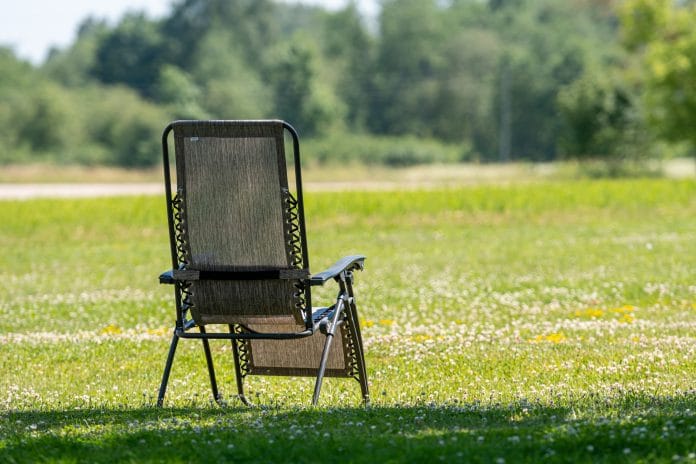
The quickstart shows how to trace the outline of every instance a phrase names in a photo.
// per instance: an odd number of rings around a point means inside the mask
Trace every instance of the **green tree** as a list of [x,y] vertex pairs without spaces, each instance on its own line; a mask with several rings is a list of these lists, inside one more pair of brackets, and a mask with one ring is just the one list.
[[298,35],[289,45],[279,47],[274,54],[270,55],[267,77],[274,96],[274,105],[277,116],[290,122],[305,135],[312,136],[326,131],[340,120],[342,116],[342,107],[331,91],[317,81],[317,65],[319,52],[313,47],[311,42]]
[[150,21],[143,13],[130,13],[123,17],[115,29],[104,36],[98,46],[93,73],[103,84],[125,84],[147,97],[153,97],[164,58],[164,53],[163,41],[156,23]]
[[212,118],[233,119],[253,119],[273,116],[271,91],[259,76],[259,70],[247,63],[245,56],[239,49],[232,31],[217,29],[208,33],[202,40],[199,52],[195,55],[195,61],[189,74],[200,90],[200,105]]
[[28,100],[29,111],[25,113],[21,125],[18,129],[18,135],[21,140],[28,145],[31,150],[38,153],[54,152],[63,153],[71,144],[72,127],[75,120],[72,113],[74,108],[67,92],[53,83],[46,82],[36,87]]
[[171,65],[164,65],[160,70],[160,74],[154,92],[158,102],[162,103],[169,106],[175,119],[205,119],[208,117],[206,111],[201,107],[202,99],[202,93],[200,89],[186,72],[175,66]]
[[229,31],[234,39],[231,45],[244,54],[245,61],[257,67],[261,67],[263,60],[263,50],[273,45],[277,39],[276,21],[274,21],[275,3],[270,0],[183,0],[175,4],[171,15],[163,21],[161,31],[166,40],[166,55],[168,60],[182,69],[189,70],[197,54],[202,51],[202,45],[207,35],[219,31]]
[[674,2],[667,0],[627,0],[621,7],[621,23],[624,42],[629,49],[641,54],[644,61],[645,104],[649,120],[655,132],[669,141],[689,143],[696,148],[696,85],[696,4],[692,2]]
[[458,32],[451,34],[443,44],[442,51],[445,65],[438,70],[438,88],[436,104],[440,110],[433,115],[434,133],[438,138],[451,142],[470,142],[481,158],[481,153],[491,153],[495,150],[498,134],[496,130],[497,109],[493,106],[496,89],[498,66],[503,49],[499,36],[492,30],[479,27],[462,27]]
[[413,134],[421,136],[433,136],[432,118],[440,112],[436,102],[438,87],[436,72],[441,65],[440,45],[445,41],[447,31],[443,27],[442,11],[435,0],[387,0],[382,5],[380,20],[380,36],[374,80],[374,91],[370,117],[370,126],[380,133],[393,134]]
[[95,156],[100,156],[96,160],[107,164],[130,167],[140,167],[156,165],[160,160],[160,139],[162,130],[172,117],[160,107],[145,101],[132,89],[122,86],[92,86],[81,93],[80,107],[85,108],[85,128],[90,137],[91,149],[95,150]]
[[321,32],[324,60],[321,71],[325,73],[332,72],[333,87],[346,106],[346,118],[348,125],[356,130],[366,130],[372,91],[372,77],[375,65],[375,43],[365,26],[355,2],[351,0],[344,9],[325,15]]
[[17,58],[12,49],[5,47],[0,47],[0,144],[3,148],[0,152],[0,163],[8,163],[22,160],[26,154],[30,150],[27,143],[21,139],[20,134],[21,128],[31,111],[30,105],[27,98],[33,86],[38,85],[39,78],[30,64]]
[[[614,51],[611,45],[612,30],[611,18],[606,18],[602,21],[595,17],[589,4],[581,2],[561,2],[553,0],[526,0],[495,10],[496,28],[507,48],[499,69],[496,101],[494,105],[499,111],[500,141],[509,143],[512,157],[537,160],[549,160],[555,158],[561,126],[558,116],[557,95],[563,88],[582,76],[591,63],[605,63]],[[505,127],[506,115],[509,122],[508,136]],[[499,149],[500,154],[504,157],[505,149]]]
[[18,60],[9,49],[0,49],[0,142],[5,148],[0,155],[0,162],[61,160],[69,158],[81,144],[85,142],[79,107],[76,101],[74,92],[52,81],[28,63]]
[[41,66],[41,70],[49,77],[64,85],[71,87],[83,86],[95,80],[92,71],[95,66],[97,51],[101,42],[109,32],[109,27],[105,21],[89,17],[79,25],[76,41],[64,50],[52,48],[45,63]]
[[557,97],[562,126],[559,142],[560,155],[567,158],[634,158],[645,154],[650,142],[645,130],[637,95],[620,75],[603,70],[587,71],[584,76],[562,89]]

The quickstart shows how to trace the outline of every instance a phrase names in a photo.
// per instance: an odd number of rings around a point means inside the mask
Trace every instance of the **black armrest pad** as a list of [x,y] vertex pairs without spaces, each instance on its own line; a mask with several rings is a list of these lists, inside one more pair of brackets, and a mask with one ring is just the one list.
[[362,270],[364,267],[364,261],[366,257],[362,255],[350,255],[352,256],[347,256],[339,260],[328,269],[322,272],[312,275],[310,279],[310,285],[322,285],[329,280],[338,276],[341,272],[353,270]]
[[169,270],[160,274],[159,279],[160,284],[175,284],[176,282],[173,275],[173,270]]

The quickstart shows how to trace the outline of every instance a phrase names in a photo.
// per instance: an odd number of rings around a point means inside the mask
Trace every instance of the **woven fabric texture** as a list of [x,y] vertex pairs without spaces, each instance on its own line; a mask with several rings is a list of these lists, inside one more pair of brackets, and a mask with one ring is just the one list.
[[[179,190],[183,193],[187,267],[199,270],[226,270],[289,269],[291,263],[283,198],[283,191],[287,189],[282,133],[282,127],[255,125],[239,127],[196,124],[175,130],[177,149],[177,179]],[[301,322],[301,316],[295,307],[296,282],[291,280],[259,280],[255,281],[197,281],[192,284],[192,316],[198,324],[225,323],[244,323],[265,316],[285,316],[287,320]]]
[[[327,337],[317,331],[313,336],[295,340],[250,340],[250,374],[289,375],[302,375],[313,376],[317,374],[322,350]],[[326,376],[347,376],[347,361],[344,347],[347,343],[345,331],[340,327],[336,332],[327,363]],[[269,326],[249,326],[253,330],[270,330],[284,332],[296,330],[295,325],[279,325]]]

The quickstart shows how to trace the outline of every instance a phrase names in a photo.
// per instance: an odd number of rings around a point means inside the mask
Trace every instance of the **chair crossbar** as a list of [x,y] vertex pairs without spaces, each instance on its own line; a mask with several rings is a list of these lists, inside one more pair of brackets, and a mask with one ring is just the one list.
[[218,280],[223,280],[227,281],[234,280],[300,280],[309,277],[309,271],[306,269],[267,269],[255,270],[233,271],[201,270],[186,269],[172,271],[172,279],[179,281]]

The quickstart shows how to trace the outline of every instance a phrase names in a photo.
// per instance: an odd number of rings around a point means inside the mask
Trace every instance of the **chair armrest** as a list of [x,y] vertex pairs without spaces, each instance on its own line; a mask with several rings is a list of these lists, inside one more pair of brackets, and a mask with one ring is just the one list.
[[337,277],[342,273],[346,271],[361,270],[364,268],[364,261],[366,257],[362,255],[350,255],[352,256],[347,256],[339,260],[328,269],[319,273],[315,274],[310,277],[310,285],[314,286],[317,285],[322,285],[329,280]]
[[163,272],[159,277],[159,283],[162,284],[174,284],[176,283],[176,279],[175,279],[173,274],[173,270],[168,270],[170,271]]

